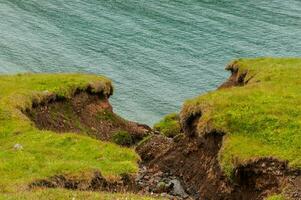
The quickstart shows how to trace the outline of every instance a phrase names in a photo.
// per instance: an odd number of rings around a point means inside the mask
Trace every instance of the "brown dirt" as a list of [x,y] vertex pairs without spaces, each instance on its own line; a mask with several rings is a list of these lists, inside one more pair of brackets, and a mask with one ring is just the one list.
[[193,138],[185,137],[178,142],[174,142],[167,152],[158,156],[157,158],[149,162],[148,167],[150,168],[158,168],[163,172],[167,172],[179,177],[188,194],[195,199],[222,199],[222,197],[227,197],[228,193],[231,193],[231,189],[230,185],[226,179],[222,174],[217,159],[217,155],[222,139],[222,135],[217,133],[204,137]]
[[[249,196],[255,199],[263,199],[271,194],[278,194],[283,191],[288,190],[286,194],[292,197],[291,199],[300,199],[300,189],[299,185],[295,185],[301,177],[300,171],[291,169],[288,167],[288,163],[284,161],[280,161],[277,159],[271,157],[269,158],[260,158],[250,161],[246,164],[238,166],[235,170],[233,176],[233,180],[238,186],[235,187],[234,194],[241,195]],[[295,198],[297,194],[298,194],[299,198]],[[293,194],[295,197],[291,196]]]
[[285,191],[285,195],[289,198],[287,199],[292,199],[301,200],[301,176],[300,172],[296,172],[296,174],[292,176],[288,179],[288,183],[286,188]]
[[145,161],[146,163],[157,158],[158,157],[162,154],[163,154],[167,151],[168,151],[172,144],[172,139],[166,137],[162,135],[154,135],[152,136],[141,144],[137,146],[136,151],[140,156],[142,160],[143,164]]
[[72,175],[58,175],[51,177],[47,179],[41,179],[35,181],[29,185],[29,189],[38,188],[63,188],[72,190],[89,191],[96,191],[119,192],[123,192],[130,191],[135,192],[136,190],[135,182],[133,177],[128,175],[122,175],[120,180],[109,181],[104,178],[99,171],[88,173],[84,173],[76,176]]
[[[150,140],[142,145],[146,147],[142,152],[141,148],[138,152],[142,158],[146,158],[145,165],[149,171],[168,173],[176,177],[180,180],[186,191],[193,199],[201,199],[220,200],[224,199],[239,200],[261,200],[272,194],[278,194],[286,189],[287,195],[294,199],[300,199],[300,171],[295,171],[289,168],[287,163],[273,158],[263,158],[249,161],[247,164],[238,166],[235,170],[231,180],[224,174],[219,164],[218,158],[218,154],[222,144],[223,138],[223,134],[213,130],[201,136],[187,137],[182,138],[178,141],[173,141],[164,147],[157,145],[152,149],[147,147],[154,142]],[[153,159],[149,160],[149,153]],[[161,153],[160,149],[165,149]]]
[[218,89],[228,88],[236,86],[243,86],[247,84],[253,77],[246,79],[248,73],[247,71],[239,72],[237,65],[236,67],[237,63],[235,62],[234,62],[227,66],[226,70],[230,71],[231,73],[231,75],[228,80],[221,85]]
[[145,136],[146,136],[151,129],[145,125],[143,125],[125,120],[114,113],[107,96],[96,94],[86,91],[77,91],[71,99],[59,98],[54,95],[49,99],[38,104],[33,104],[32,108],[27,110],[26,114],[35,124],[37,128],[44,130],[49,130],[60,133],[70,132],[77,133],[85,133],[95,138],[102,140],[112,140],[112,135],[118,131],[127,131],[131,135],[134,144],[139,141]]

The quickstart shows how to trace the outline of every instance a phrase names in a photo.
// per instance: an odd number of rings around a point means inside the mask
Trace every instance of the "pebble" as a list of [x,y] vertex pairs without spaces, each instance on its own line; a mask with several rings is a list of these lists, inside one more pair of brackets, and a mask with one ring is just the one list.
[[24,147],[20,144],[15,144],[13,148],[16,150],[22,150],[23,148]]

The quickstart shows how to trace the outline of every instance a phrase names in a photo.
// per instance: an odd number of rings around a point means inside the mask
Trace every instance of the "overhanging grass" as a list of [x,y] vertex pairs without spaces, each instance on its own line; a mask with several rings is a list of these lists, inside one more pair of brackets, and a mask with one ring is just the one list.
[[197,128],[201,131],[204,126],[209,123],[215,128],[220,130],[226,133],[224,143],[219,155],[220,163],[227,174],[230,175],[234,167],[253,158],[273,156],[282,160],[288,160],[291,167],[301,168],[301,63],[301,59],[295,58],[261,58],[257,59],[241,59],[234,62],[234,66],[239,69],[239,73],[247,71],[247,75],[246,80],[250,79],[249,83],[242,87],[235,87],[214,91],[186,102],[183,109],[182,114],[187,116],[200,111],[202,112],[202,116]]
[[[32,101],[40,101],[44,95],[52,92],[65,97],[70,97],[76,89],[84,90],[92,83],[105,94],[109,94],[112,88],[110,80],[104,77],[91,75],[67,74],[25,74],[13,76],[0,76],[0,178],[0,192],[13,192],[18,190],[36,179],[49,177],[54,175],[68,173],[79,173],[85,171],[99,170],[105,176],[111,178],[117,177],[121,174],[126,173],[135,173],[137,170],[137,165],[138,157],[133,149],[126,148],[122,148],[116,145],[95,140],[86,136],[73,134],[58,134],[48,131],[42,131],[35,128],[33,124],[20,110],[30,108]],[[20,150],[14,149],[14,144],[21,144],[24,148]]]

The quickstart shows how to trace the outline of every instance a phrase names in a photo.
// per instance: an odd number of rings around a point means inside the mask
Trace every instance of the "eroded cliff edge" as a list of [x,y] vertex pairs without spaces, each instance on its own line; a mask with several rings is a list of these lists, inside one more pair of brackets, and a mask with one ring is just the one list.
[[[300,80],[301,70],[301,59],[281,59],[264,58],[260,59],[243,59],[232,62],[227,68],[232,74],[227,82],[217,90],[185,102],[180,115],[168,116],[169,126],[177,125],[170,131],[164,131],[166,135],[153,131],[147,126],[126,120],[115,114],[108,100],[113,91],[110,80],[104,77],[90,75],[42,74],[38,75],[28,74],[1,77],[0,82],[4,87],[0,88],[0,145],[1,152],[0,173],[0,194],[35,194],[37,188],[54,188],[54,193],[59,195],[59,188],[82,191],[106,191],[111,193],[124,192],[141,193],[145,195],[156,193],[170,198],[187,199],[265,199],[277,194],[279,198],[300,199],[301,139],[301,107],[301,84]],[[141,160],[134,151],[135,146]],[[145,198],[138,195],[137,199]]]
[[148,147],[155,142],[159,143],[162,138],[154,137],[141,145],[137,149],[141,156],[145,161],[145,165],[155,172],[169,173],[180,178],[187,192],[195,199],[264,199],[278,194],[280,198],[301,199],[300,154],[300,120],[301,112],[299,104],[301,100],[300,92],[301,59],[274,59],[265,58],[261,59],[241,59],[233,62],[226,68],[232,72],[230,78],[217,90],[188,101],[184,105],[180,115],[180,121],[184,134],[169,141],[165,148],[157,144],[158,150]]
[[75,197],[81,199],[91,198],[93,199],[106,198],[112,199],[129,197],[133,199],[153,199],[147,196],[131,194],[136,191],[133,179],[138,170],[139,157],[130,146],[134,145],[151,131],[147,126],[126,120],[114,113],[108,99],[112,95],[113,91],[111,80],[102,76],[83,74],[20,74],[16,75],[0,75],[0,177],[0,199],[67,199]]

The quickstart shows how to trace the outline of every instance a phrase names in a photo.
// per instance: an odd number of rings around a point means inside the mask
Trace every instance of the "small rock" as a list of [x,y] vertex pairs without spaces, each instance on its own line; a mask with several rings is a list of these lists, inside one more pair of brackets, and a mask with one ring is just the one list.
[[15,144],[14,147],[15,150],[22,150],[23,148],[24,147],[20,144]]
[[181,181],[176,180],[178,179],[174,179],[170,181],[170,184],[173,185],[172,192],[173,195],[179,196],[185,198],[189,197],[188,196],[188,195],[183,188],[180,182]]

